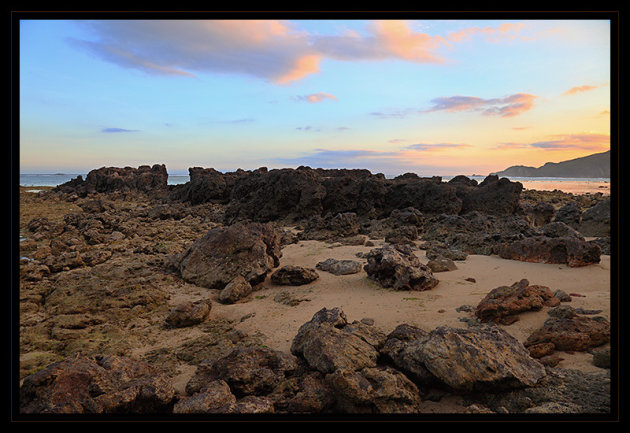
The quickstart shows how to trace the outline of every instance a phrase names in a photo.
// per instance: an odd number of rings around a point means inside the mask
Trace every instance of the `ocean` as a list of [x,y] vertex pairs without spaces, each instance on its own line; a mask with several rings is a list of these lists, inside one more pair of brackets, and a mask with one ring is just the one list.
[[[543,190],[552,191],[556,189],[568,193],[578,194],[593,193],[601,193],[605,195],[610,194],[610,178],[552,178],[514,177],[509,180],[521,182],[525,189],[536,190]],[[42,186],[53,187],[64,183],[80,175],[85,179],[86,173],[73,174],[58,173],[54,174],[20,174],[20,186],[29,187],[35,187]],[[189,175],[177,175],[175,174],[168,177],[168,185],[174,185],[183,184],[189,181]],[[480,182],[484,180],[486,176],[481,176],[473,175],[468,177],[476,180]],[[449,181],[454,176],[442,176],[442,181]],[[386,178],[392,178],[397,175],[387,175]],[[430,177],[426,175],[421,175],[424,177]]]

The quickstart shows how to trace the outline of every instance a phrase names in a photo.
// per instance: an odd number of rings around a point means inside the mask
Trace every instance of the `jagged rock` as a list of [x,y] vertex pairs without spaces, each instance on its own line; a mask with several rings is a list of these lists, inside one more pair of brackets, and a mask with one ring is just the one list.
[[541,227],[549,223],[553,220],[556,211],[554,207],[551,203],[545,202],[539,202],[534,206],[530,206],[524,205],[523,211],[529,220],[530,220],[533,227]]
[[227,284],[239,275],[243,277],[252,285],[261,283],[271,269],[279,265],[279,258],[282,256],[278,234],[270,224],[250,223],[246,225],[241,223],[237,223],[230,226],[212,229],[204,236],[191,245],[179,258],[177,265],[183,279],[191,283],[211,289],[224,289]]
[[267,348],[257,347],[238,347],[227,355],[217,360],[210,368],[213,376],[226,382],[236,397],[251,395],[264,395],[268,394],[281,382],[286,378],[296,373],[299,367],[297,360],[294,356]]
[[210,300],[202,300],[194,302],[189,301],[179,304],[170,311],[166,319],[166,322],[169,326],[177,328],[192,326],[203,322],[208,316],[211,310],[212,304]]
[[502,245],[497,247],[496,251],[499,256],[506,259],[543,263],[567,264],[570,267],[579,267],[600,262],[601,249],[598,245],[580,240],[573,237],[558,237],[534,236]]
[[606,237],[610,236],[611,214],[611,199],[607,198],[588,209],[583,212],[581,221],[577,230],[585,236],[596,237]]
[[367,256],[368,263],[364,266],[369,278],[377,281],[384,287],[392,288],[395,290],[413,290],[422,291],[431,289],[436,286],[439,282],[433,275],[428,267],[421,263],[417,257],[412,253],[410,249],[399,246],[387,246],[382,248],[377,248],[370,251]]
[[284,412],[293,414],[310,413],[321,413],[330,409],[336,401],[332,391],[326,383],[323,374],[317,371],[311,371],[299,376],[291,377],[280,383],[269,396],[274,402],[274,406],[277,412]]
[[385,341],[384,335],[379,335],[379,331],[371,331],[366,329],[367,324],[362,326],[356,323],[348,324],[344,313],[337,308],[329,309],[324,308],[315,314],[311,320],[301,326],[291,345],[291,353],[305,359],[311,369],[326,373],[331,373],[338,369],[360,369],[364,367],[375,367],[378,356],[378,350],[373,344],[380,344]]
[[520,194],[523,188],[521,182],[512,182],[505,178],[499,178],[495,175],[488,175],[476,188],[472,189],[462,200],[462,206],[461,213],[464,214],[474,211],[478,211],[493,215],[506,214],[512,214],[518,209]]
[[530,335],[524,343],[527,347],[532,345],[550,342],[554,344],[556,350],[565,351],[585,351],[590,348],[602,345],[610,341],[610,323],[603,317],[599,316],[591,318],[576,315],[571,317],[551,317],[545,321],[542,327]]
[[54,191],[66,193],[75,193],[82,198],[91,193],[95,193],[119,191],[135,191],[150,192],[161,189],[166,189],[168,176],[166,166],[156,164],[152,166],[144,165],[137,168],[127,167],[122,168],[114,167],[104,167],[90,171],[87,175],[85,180],[80,176],[54,188]]
[[421,400],[418,388],[404,374],[390,367],[366,367],[359,371],[348,369],[337,370],[326,376],[326,382],[335,394],[337,410],[343,413],[419,413]]
[[386,235],[385,241],[392,244],[412,244],[418,237],[418,231],[416,226],[410,225],[404,225],[395,228]]
[[287,265],[276,270],[271,276],[271,281],[273,284],[295,286],[308,284],[318,279],[320,277],[314,269],[301,267],[302,266]]
[[503,323],[512,316],[528,311],[538,311],[544,306],[554,307],[560,304],[560,300],[556,298],[548,287],[537,285],[530,285],[528,280],[524,279],[509,286],[501,286],[490,291],[482,301],[476,306],[475,315],[483,322],[487,322],[491,321],[496,322]]
[[468,254],[465,252],[453,249],[446,248],[433,246],[426,250],[426,257],[431,260],[437,259],[441,257],[451,260],[456,260],[461,261],[466,260]]
[[577,230],[581,221],[582,215],[582,211],[576,202],[570,201],[558,209],[553,220],[557,222],[562,222],[573,228]]
[[20,413],[75,413],[158,413],[169,412],[175,400],[175,392],[168,378],[146,363],[119,356],[103,356],[87,357],[78,355],[52,364],[41,370],[25,378],[20,390]]
[[381,355],[415,382],[421,385],[431,385],[438,382],[437,378],[425,368],[423,361],[417,356],[421,353],[415,348],[428,338],[428,332],[416,326],[405,324],[401,324],[396,327],[387,337],[386,341],[380,351]]
[[324,271],[329,272],[335,275],[344,275],[353,274],[357,273],[361,271],[363,266],[360,262],[352,260],[338,260],[330,258],[326,260],[318,263],[317,262],[316,268]]
[[184,396],[176,403],[173,409],[173,413],[183,413],[187,414],[194,413],[217,413],[223,407],[236,402],[236,398],[232,393],[228,385],[225,381],[219,379],[210,382],[205,385],[203,391],[196,393],[191,396]]
[[419,340],[405,350],[410,351],[417,351],[416,357],[423,362],[425,368],[445,384],[456,390],[477,391],[507,389],[534,385],[546,374],[542,365],[530,357],[524,346],[506,332],[495,326],[461,329],[442,326],[430,332],[426,339]]
[[231,281],[220,291],[218,298],[219,302],[226,304],[232,304],[245,297],[252,293],[253,289],[249,282],[243,277],[243,276],[239,275]]

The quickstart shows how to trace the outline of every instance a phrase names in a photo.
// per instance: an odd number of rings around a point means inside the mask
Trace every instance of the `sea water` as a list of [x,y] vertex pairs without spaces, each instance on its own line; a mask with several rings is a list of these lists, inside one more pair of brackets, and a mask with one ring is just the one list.
[[[557,189],[564,192],[576,194],[595,193],[599,192],[605,195],[610,194],[610,178],[564,178],[542,177],[511,177],[510,180],[522,183],[525,189],[553,191]],[[53,187],[67,182],[75,178],[80,175],[85,179],[86,173],[76,174],[54,173],[56,174],[20,174],[20,186],[29,187]],[[177,185],[187,183],[190,179],[189,175],[174,174],[168,176],[167,184],[172,185]],[[471,175],[466,177],[476,180],[480,183],[484,180],[486,176]],[[442,181],[447,182],[455,176],[442,176]],[[386,175],[387,178],[391,178],[396,177],[396,175]],[[431,177],[426,175],[422,175],[422,177]],[[35,188],[31,191],[37,192]]]

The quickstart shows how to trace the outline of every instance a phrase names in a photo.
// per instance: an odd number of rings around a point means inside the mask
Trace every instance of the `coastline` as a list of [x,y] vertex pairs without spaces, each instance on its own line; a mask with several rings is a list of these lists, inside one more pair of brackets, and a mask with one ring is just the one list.
[[[350,322],[363,321],[386,336],[403,323],[430,332],[440,327],[467,330],[476,319],[474,310],[492,290],[527,279],[529,283],[573,294],[571,301],[562,305],[595,313],[604,320],[611,320],[611,255],[601,254],[597,262],[577,267],[556,263],[536,263],[502,258],[495,254],[468,253],[465,260],[455,260],[456,270],[433,273],[440,282],[428,291],[401,291],[383,286],[363,272],[340,276],[319,269],[316,281],[297,286],[282,286],[271,281],[271,270],[252,292],[230,304],[220,300],[222,290],[205,288],[185,280],[169,265],[209,230],[228,226],[221,219],[226,205],[217,203],[185,204],[163,204],[147,195],[130,192],[93,193],[85,197],[50,192],[53,188],[21,187],[20,226],[22,263],[20,299],[21,323],[20,381],[78,351],[87,354],[109,354],[149,363],[168,377],[178,398],[187,399],[188,388],[207,360],[219,357],[238,347],[259,347],[288,354],[299,329],[323,309],[340,308]],[[272,223],[283,240],[277,270],[288,265],[314,269],[318,263],[328,259],[359,261],[364,267],[368,252],[389,245],[382,231],[372,231],[363,236],[345,237],[303,237],[310,223],[294,224],[279,220]],[[610,380],[610,369],[594,365],[594,351],[559,350],[554,368],[577,371],[603,381]],[[522,190],[520,203],[550,202],[555,212],[574,199],[586,210],[603,200],[604,194],[575,195],[558,191]],[[495,324],[522,344],[548,320],[555,306],[520,313],[515,323]],[[470,399],[459,393],[448,393],[439,399],[423,399],[418,408],[421,414],[475,413]],[[198,325],[172,328],[164,325],[165,318],[182,305],[211,301],[210,312]],[[433,217],[426,213],[424,228],[409,246],[422,265],[428,265],[427,243],[433,242],[428,230]],[[597,351],[610,351],[610,342],[597,347]],[[42,274],[42,264],[50,268]],[[588,242],[599,237],[586,236]],[[46,191],[30,193],[33,188]],[[56,263],[64,256],[64,264]],[[63,239],[64,246],[54,239]]]

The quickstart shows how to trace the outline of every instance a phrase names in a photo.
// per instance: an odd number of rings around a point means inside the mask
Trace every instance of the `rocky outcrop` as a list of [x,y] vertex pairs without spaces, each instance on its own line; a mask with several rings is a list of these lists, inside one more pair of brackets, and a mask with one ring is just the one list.
[[431,271],[426,265],[422,264],[409,248],[397,245],[398,246],[388,246],[371,250],[366,256],[368,263],[363,267],[370,278],[380,283],[383,287],[392,288],[395,290],[411,290],[422,291],[431,289],[436,286],[439,282],[433,275]]
[[99,414],[126,413],[161,413],[170,411],[175,401],[175,392],[169,379],[148,364],[120,356],[88,357],[78,355],[53,364],[25,378],[20,390],[20,412],[28,414],[36,413]]
[[571,236],[558,237],[538,236],[534,236],[501,245],[496,248],[496,253],[502,258],[507,259],[541,263],[567,264],[570,267],[578,267],[585,266],[600,262],[601,248],[597,244],[584,241]]
[[237,223],[231,226],[212,229],[204,236],[196,241],[184,252],[178,257],[176,265],[183,279],[194,284],[211,289],[222,289],[237,276],[241,276],[252,285],[261,283],[271,269],[278,266],[281,255],[279,236],[270,224],[253,223],[247,224]]
[[87,175],[85,180],[80,176],[55,188],[55,191],[65,193],[76,193],[79,197],[84,197],[88,194],[95,193],[122,191],[132,191],[149,192],[166,189],[168,176],[165,165],[160,165],[156,164],[152,166],[144,165],[137,168],[127,167],[122,168],[114,167],[104,167],[90,171]]
[[581,217],[581,221],[577,228],[584,236],[606,237],[611,235],[611,198],[606,199],[601,201],[583,212]]

